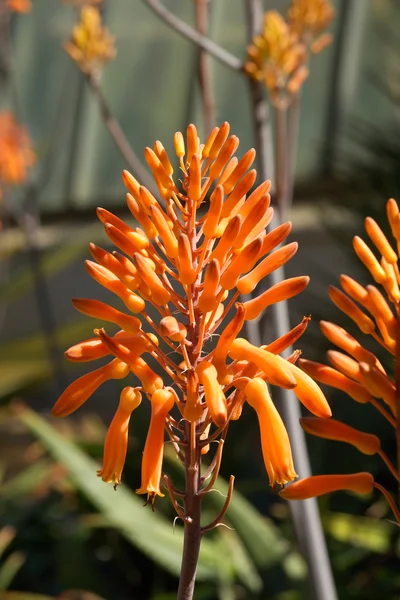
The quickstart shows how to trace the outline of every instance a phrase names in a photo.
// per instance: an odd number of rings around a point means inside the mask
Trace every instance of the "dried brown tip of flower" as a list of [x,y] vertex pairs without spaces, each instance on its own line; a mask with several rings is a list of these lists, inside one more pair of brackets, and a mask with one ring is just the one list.
[[333,419],[321,419],[309,417],[299,419],[302,427],[307,433],[326,439],[348,443],[354,446],[362,453],[368,455],[375,455],[380,449],[380,441],[377,436],[359,431],[352,427]]
[[363,333],[369,334],[373,332],[375,328],[374,322],[358,308],[356,304],[347,296],[337,288],[333,286],[329,286],[328,291],[330,298],[337,307],[354,321]]
[[244,303],[246,310],[246,320],[252,320],[258,317],[265,308],[271,305],[288,299],[302,292],[309,283],[309,276],[301,276],[299,277],[290,278],[276,284],[257,297]]
[[360,237],[356,236],[353,239],[353,247],[357,255],[361,261],[366,267],[369,271],[374,279],[378,283],[383,283],[386,278],[386,274],[374,255],[370,249],[364,241]]
[[302,500],[313,497],[317,497],[329,493],[342,490],[354,492],[358,494],[370,494],[373,490],[374,480],[372,474],[365,472],[346,475],[328,475],[312,476],[296,482],[284,488],[279,495],[288,500]]
[[366,403],[371,401],[371,394],[360,384],[350,379],[338,371],[328,366],[312,361],[304,359],[299,359],[298,363],[299,367],[307,373],[314,379],[319,382],[340,390],[345,392],[358,403]]
[[288,363],[279,357],[265,350],[263,350],[251,344],[243,338],[238,338],[232,342],[228,354],[233,360],[240,360],[245,359],[254,363],[263,371],[264,377],[268,383],[284,388],[289,389],[293,388],[298,384],[292,372]]

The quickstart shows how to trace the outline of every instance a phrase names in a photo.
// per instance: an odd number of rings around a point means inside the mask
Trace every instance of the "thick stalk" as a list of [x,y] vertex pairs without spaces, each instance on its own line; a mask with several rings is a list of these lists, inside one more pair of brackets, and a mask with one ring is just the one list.
[[[201,537],[201,497],[199,493],[200,453],[198,446],[192,447],[192,443],[189,442],[185,455],[186,486],[184,504],[185,511],[184,532],[184,541],[181,570],[177,600],[192,600],[194,592],[196,573],[200,549]],[[192,437],[191,432],[191,428],[196,426],[187,422],[185,430],[185,441],[189,441]]]

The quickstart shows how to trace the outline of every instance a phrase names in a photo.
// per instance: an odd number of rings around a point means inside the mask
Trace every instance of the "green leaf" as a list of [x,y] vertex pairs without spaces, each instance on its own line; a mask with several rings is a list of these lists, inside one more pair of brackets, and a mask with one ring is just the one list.
[[15,575],[21,567],[25,560],[24,554],[18,552],[14,552],[4,561],[0,569],[0,591],[3,591],[7,589]]
[[342,513],[335,513],[327,516],[324,520],[324,528],[337,540],[348,543],[354,546],[366,549],[376,553],[384,554],[388,551],[391,541],[391,537],[393,530],[396,526],[382,520]]
[[[75,445],[61,436],[57,431],[39,415],[27,408],[23,408],[18,414],[19,418],[28,428],[46,447],[54,458],[62,464],[68,471],[72,481],[107,518],[111,526],[115,528],[146,555],[172,573],[179,577],[183,542],[182,528],[173,528],[172,523],[168,522],[164,517],[143,508],[143,499],[140,499],[127,488],[120,487],[116,493],[110,485],[103,483],[95,474],[97,465]],[[231,556],[220,555],[217,545],[210,539],[204,539],[202,545],[197,575],[199,580],[211,579],[224,581],[233,568]]]
[[43,459],[38,461],[31,466],[25,469],[8,481],[0,486],[0,498],[9,500],[14,498],[26,496],[30,492],[32,488],[38,485],[43,480],[47,478],[51,469],[51,465],[48,459]]
[[221,547],[221,551],[230,555],[234,566],[235,572],[237,576],[247,588],[254,592],[258,592],[262,589],[263,583],[254,564],[236,531],[228,529],[224,527],[219,527],[218,530]]

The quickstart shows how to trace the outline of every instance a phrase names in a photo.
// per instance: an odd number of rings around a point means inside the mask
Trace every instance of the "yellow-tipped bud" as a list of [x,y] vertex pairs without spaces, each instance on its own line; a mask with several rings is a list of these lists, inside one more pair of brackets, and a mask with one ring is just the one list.
[[152,499],[156,495],[163,496],[160,490],[160,482],[162,470],[164,443],[164,435],[165,419],[174,406],[175,397],[170,388],[162,388],[154,392],[151,398],[151,418],[142,459],[142,471],[141,484],[140,488],[136,490],[136,494],[148,494]]
[[256,411],[259,423],[262,449],[265,466],[269,476],[271,486],[277,484],[284,484],[290,481],[297,477],[294,467],[288,434],[281,418],[270,396],[267,385],[261,378],[255,378],[247,384],[244,391],[247,401]]
[[326,494],[342,490],[354,492],[358,494],[368,494],[372,492],[373,488],[374,480],[371,474],[366,472],[344,475],[328,475],[312,476],[293,483],[280,492],[280,496],[288,500],[302,500],[313,497],[317,497]]
[[310,417],[300,418],[300,423],[303,429],[308,433],[321,438],[348,443],[354,446],[362,453],[368,455],[375,455],[380,449],[380,441],[377,436],[359,431],[352,427],[333,419],[322,419]]
[[290,278],[276,284],[257,297],[249,301],[245,302],[246,314],[246,320],[252,320],[258,317],[266,307],[271,305],[288,299],[302,292],[309,283],[309,276],[301,276],[299,277]]
[[385,272],[370,249],[364,241],[360,237],[356,236],[353,239],[353,247],[356,253],[359,258],[370,272],[375,281],[379,283],[383,283],[386,278]]
[[203,385],[206,403],[213,421],[217,427],[221,428],[225,426],[227,419],[227,408],[225,396],[218,381],[218,374],[216,369],[213,364],[207,361],[201,361],[195,370],[201,384]]
[[185,145],[183,136],[181,132],[176,132],[174,136],[174,146],[175,152],[178,157],[178,158],[182,158],[185,154]]

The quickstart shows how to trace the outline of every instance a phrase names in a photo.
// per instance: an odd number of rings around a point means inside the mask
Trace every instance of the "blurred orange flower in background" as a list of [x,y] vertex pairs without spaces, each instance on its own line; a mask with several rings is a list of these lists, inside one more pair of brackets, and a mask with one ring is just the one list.
[[29,0],[7,0],[6,4],[9,10],[19,13],[27,13],[31,11],[32,7],[31,1]]
[[31,140],[26,129],[17,122],[11,112],[5,111],[0,114],[0,195],[2,187],[10,185],[19,185],[25,182],[27,178],[28,168],[32,166],[36,160],[36,155],[33,149]]

